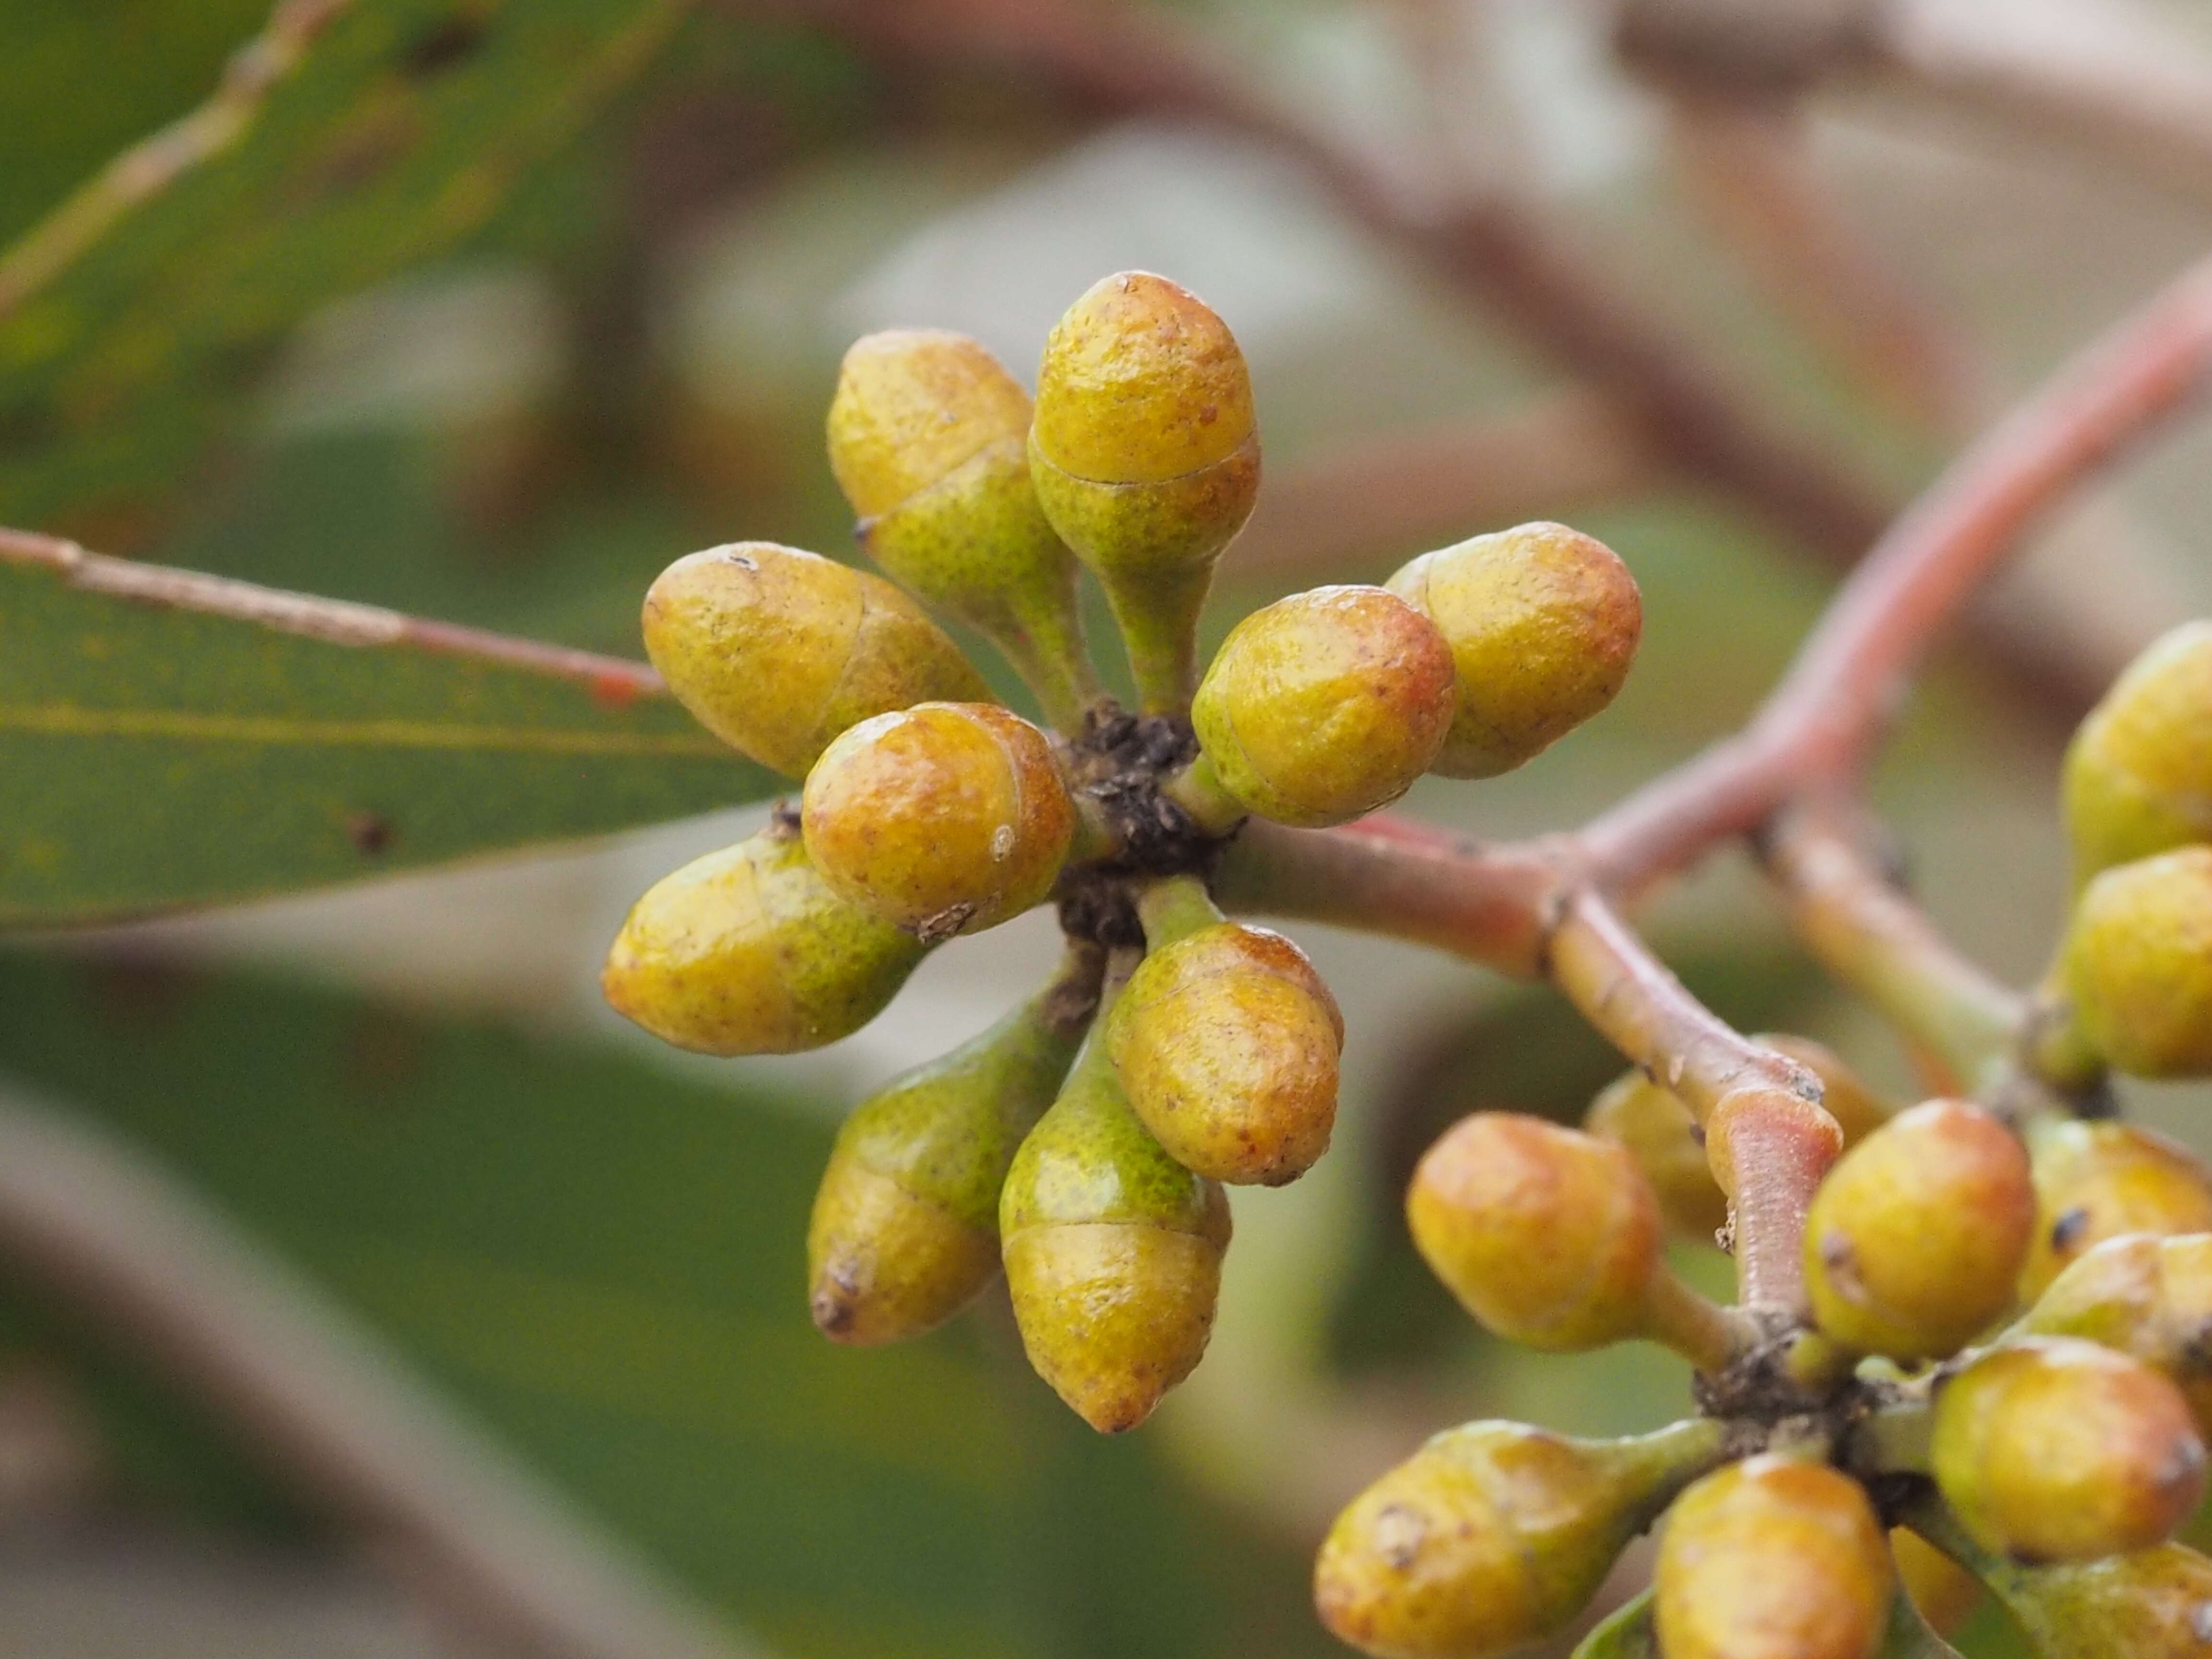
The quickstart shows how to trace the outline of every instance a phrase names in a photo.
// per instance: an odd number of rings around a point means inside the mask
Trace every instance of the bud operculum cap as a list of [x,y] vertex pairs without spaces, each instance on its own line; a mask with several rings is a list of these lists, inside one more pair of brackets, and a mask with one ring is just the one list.
[[603,994],[617,1012],[674,1046],[721,1055],[794,1052],[830,1042],[860,1028],[885,1006],[926,951],[916,939],[840,896],[814,871],[797,836],[775,829],[694,861],[659,881],[636,902],[611,950],[602,974]]
[[2212,847],[2192,846],[2105,870],[2087,884],[2076,902],[2064,951],[2065,981],[2081,1026],[2094,1047],[2120,1071],[2147,1078],[2196,1078],[2212,1073]]
[[1228,635],[1206,676],[1191,708],[1200,742],[1220,783],[1250,811],[1285,823],[1314,828],[1347,822],[1396,799],[1429,768],[1453,720],[1455,672],[1451,653],[1435,628],[1404,601],[1379,587],[1340,585],[1296,594],[1245,617]]
[[978,703],[929,703],[874,717],[839,736],[809,773],[803,794],[802,820],[807,848],[825,880],[854,902],[928,940],[977,931],[1011,919],[1045,898],[1073,845],[1078,816],[1048,738],[1038,728],[1001,708]]
[[1624,684],[1639,641],[1642,622],[1639,592],[1625,563],[1603,544],[1562,525],[1539,522],[1480,537],[1424,555],[1393,574],[1387,585],[1434,622],[1449,646],[1458,670],[1456,715],[1432,769],[1446,776],[1481,779],[1517,768],[1607,705]]
[[1149,272],[1124,272],[1103,279],[1078,300],[1051,331],[1042,356],[1029,449],[1036,495],[1053,527],[1100,578],[1127,643],[1146,712],[1177,710],[1189,690],[1195,623],[1217,556],[1249,517],[1258,489],[1259,456],[1249,379],[1242,353],[1223,320],[1188,290]]
[[1080,1032],[1058,1017],[1059,982],[962,1048],[899,1079],[854,1110],[842,1129],[816,1198],[808,1235],[810,1304],[817,1326],[836,1340],[866,1345],[896,1340],[935,1328],[971,1301],[999,1269],[998,1208],[1004,1176],[1023,1136],[1050,1105],[1073,1060]]
[[981,343],[961,334],[930,330],[893,330],[865,337],[848,350],[827,422],[831,469],[860,520],[860,540],[878,563],[928,603],[941,606],[992,638],[1028,681],[1056,724],[1071,725],[1097,692],[1088,669],[1075,601],[1073,559],[1046,519],[1036,496],[1026,448],[1031,408],[1028,395]]
[[2180,1143],[2136,1124],[2048,1118],[2033,1122],[2027,1134],[2039,1206],[2036,1235],[2020,1285],[2022,1300],[2034,1301],[2069,1263],[2103,1241],[2134,1232],[2163,1236],[2212,1231],[2212,1170]]
[[2077,1259],[2050,1285],[2023,1321],[2023,1328],[2033,1334],[2075,1337],[2119,1351],[2158,1369],[2177,1383],[2190,1404],[2201,1435],[2212,1432],[2212,1234],[2198,1233],[2173,1237],[2130,1235],[2105,1241]]
[[1963,1528],[1987,1550],[2029,1563],[2083,1559],[2148,1547],[2168,1538],[2193,1510],[2204,1488],[2204,1450],[2185,1401],[2166,1377],[2123,1354],[2075,1339],[2029,1337],[2013,1340],[1982,1355],[1941,1383],[1936,1399],[1931,1460],[1939,1487]]
[[1326,1150],[1334,1120],[1343,1023],[1334,999],[1302,951],[1286,938],[1270,930],[1226,921],[1202,928],[1148,955],[1116,1003],[1108,1029],[1111,1055],[1134,1111],[1176,1160],[1198,1174],[1229,1182],[1279,1185],[1304,1172]]
[[2063,777],[2065,812],[2079,875],[2084,880],[2102,869],[2212,838],[2212,622],[2196,621],[2175,629],[2148,647],[2119,678],[2080,726],[2068,750]]
[[1814,1195],[1805,1234],[1806,1276],[1812,1311],[1822,1333],[1848,1347],[1907,1360],[1943,1357],[1957,1351],[2009,1309],[2033,1236],[2037,1206],[2027,1152],[2014,1134],[1992,1115],[1964,1102],[1931,1101],[1905,1112],[1844,1153]]
[[1655,1578],[1656,1620],[1662,1651],[1672,1659],[1874,1659],[1885,1628],[1894,1579],[1886,1535],[1863,1488],[1848,1476],[1826,1465],[1763,1454],[1723,1468],[1692,1485],[1674,1504],[1662,1537]]
[[830,741],[851,725],[885,711],[933,699],[987,700],[988,687],[952,641],[908,595],[884,580],[803,550],[755,541],[689,554],[668,568],[647,591],[641,623],[647,653],[679,701],[712,732],[756,761],[793,777],[802,776]]
[[1176,1164],[1135,1117],[1096,1033],[1059,1097],[1024,1142],[1004,1182],[1000,1219],[1008,1286],[1026,1352],[1034,1369],[1091,1426],[1105,1433],[1133,1429],[1197,1364],[1210,1334],[1231,1218],[1223,1188]]
[[1674,1493],[1717,1457],[1722,1432],[1710,1421],[1686,1423],[1643,1438],[1610,1442],[1577,1441],[1522,1424],[1478,1421],[1437,1435],[1348,1506],[1334,1525],[1316,1563],[1316,1601],[1324,1622],[1339,1638],[1383,1659],[1481,1659],[1515,1651],[1560,1629],[1585,1607],[1628,1540],[1644,1528]]

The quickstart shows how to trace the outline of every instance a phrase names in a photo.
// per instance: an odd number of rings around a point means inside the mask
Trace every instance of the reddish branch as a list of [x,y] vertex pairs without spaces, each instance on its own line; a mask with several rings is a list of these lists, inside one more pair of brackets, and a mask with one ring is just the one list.
[[1795,1227],[1834,1146],[1833,1122],[1804,1109],[1819,1090],[1787,1061],[1740,1036],[1695,1002],[1613,908],[1729,840],[1767,830],[1793,804],[1820,805],[1856,788],[1869,756],[1898,714],[1913,668],[2027,530],[2068,492],[2212,384],[2212,259],[2185,274],[1970,448],[1884,538],[1845,585],[1767,702],[1746,729],[1644,787],[1576,833],[1524,844],[1471,845],[1444,832],[1387,818],[1336,831],[1249,833],[1224,861],[1224,893],[1253,907],[1348,922],[1433,943],[1506,970],[1547,975],[1632,1059],[1678,1089],[1707,1127],[1717,1174],[1735,1200],[1739,1273],[1747,1301],[1792,1304],[1799,1291]]

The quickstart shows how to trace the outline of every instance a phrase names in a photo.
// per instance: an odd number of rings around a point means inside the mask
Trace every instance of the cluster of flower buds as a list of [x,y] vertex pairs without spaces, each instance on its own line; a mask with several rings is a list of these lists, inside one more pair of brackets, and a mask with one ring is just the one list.
[[2203,1498],[2212,1416],[2212,1170],[2178,1143],[2107,1116],[2106,1071],[2164,1079],[2212,1073],[2212,626],[2194,623],[2152,647],[2084,723],[2067,762],[2067,807],[2080,870],[2073,915],[2052,970],[1985,1103],[1942,1097],[1906,1108],[1865,1087],[1835,1054],[1800,1038],[1759,1038],[1816,1073],[1844,1145],[1804,1213],[1802,1311],[1725,1310],[1695,1294],[1668,1268],[1665,1237],[1727,1239],[1732,1215],[1706,1142],[1722,1128],[1639,1070],[1600,1094],[1579,1132],[1507,1114],[1477,1114],[1448,1131],[1419,1164],[1407,1203],[1412,1237],[1438,1278],[1494,1334],[1540,1350],[1580,1349],[1638,1338],[1668,1345],[1697,1370],[1698,1414],[1652,1436],[1577,1443],[1510,1424],[1479,1423],[1440,1435],[1344,1510],[1320,1557],[1317,1605],[1340,1636],[1387,1659],[1484,1659],[1557,1636],[1579,1615],[1630,1536],[1663,1519],[1651,1590],[1599,1626],[1577,1651],[1589,1659],[1926,1659],[1990,1589],[2047,1659],[2169,1659],[2212,1655],[2212,1561],[2173,1540]]
[[[676,696],[716,735],[804,786],[759,836],[676,872],[640,900],[609,957],[603,983],[614,1007],[671,1043],[718,1054],[791,1051],[837,1040],[873,1018],[933,946],[1055,902],[1067,942],[1060,969],[1034,999],[954,1054],[892,1082],[849,1117],[818,1191],[808,1243],[812,1315],[833,1339],[876,1344],[930,1330],[974,1299],[1001,1269],[1032,1365],[1086,1421],[1106,1431],[1134,1426],[1199,1360],[1208,1337],[1231,1218],[1223,1184],[1280,1185],[1310,1169],[1330,1141],[1344,1026],[1332,995],[1296,944],[1220,913],[1206,878],[1248,814],[1301,827],[1344,823],[1399,798],[1423,773],[1480,778],[1518,766],[1606,705],[1624,682],[1641,629],[1636,584],[1608,549],[1559,525],[1530,525],[1425,555],[1382,586],[1329,586],[1290,597],[1243,620],[1200,677],[1195,625],[1219,556],[1251,513],[1261,464],[1249,374],[1228,327],[1196,297],[1158,276],[1121,273],[1078,299],[1045,342],[1035,399],[975,340],[939,331],[871,335],[848,352],[828,419],[830,464],[883,578],[781,545],[740,543],[678,560],[646,598],[645,644]],[[1628,1316],[1596,1302],[1630,1297],[1654,1330],[1695,1313],[1686,1291],[1650,1268],[1660,1224],[1632,1201],[1620,1220],[1618,1284],[1592,1290],[1583,1324]],[[1627,1536],[1602,1494],[1661,1502],[1697,1432],[1602,1457],[1586,1480],[1593,1551]],[[1096,579],[1116,622],[1137,697],[1127,711],[1103,692],[1078,619],[1079,573]],[[1596,1455],[1531,1433],[1463,1448],[1498,1490]],[[1000,706],[929,610],[983,635],[1029,688],[1041,722]],[[1551,1617],[1589,1593],[1543,1571],[1522,1589]],[[1594,1141],[1595,1187],[1634,1168]]]

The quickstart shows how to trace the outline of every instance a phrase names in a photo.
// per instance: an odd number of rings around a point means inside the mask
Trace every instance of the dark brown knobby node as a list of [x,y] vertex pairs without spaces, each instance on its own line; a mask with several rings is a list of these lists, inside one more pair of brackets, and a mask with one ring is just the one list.
[[1107,949],[1142,948],[1146,940],[1134,904],[1132,884],[1136,878],[1207,873],[1229,838],[1212,836],[1162,789],[1163,781],[1188,768],[1198,755],[1198,742],[1188,719],[1180,715],[1136,716],[1108,700],[1087,710],[1082,729],[1060,751],[1072,790],[1095,804],[1120,850],[1109,860],[1069,868],[1055,893],[1062,929],[1070,938],[1091,941]]

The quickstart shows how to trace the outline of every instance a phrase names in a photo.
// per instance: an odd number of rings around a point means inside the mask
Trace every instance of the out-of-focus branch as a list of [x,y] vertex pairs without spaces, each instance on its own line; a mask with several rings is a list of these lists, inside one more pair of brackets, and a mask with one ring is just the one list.
[[9,1092],[0,1093],[0,1273],[55,1297],[106,1339],[194,1395],[310,1500],[422,1567],[420,1584],[464,1625],[496,1632],[549,1659],[738,1659],[750,1650],[530,1472],[461,1419],[371,1334],[144,1158],[88,1126]]
[[1565,390],[1545,397],[1510,416],[1387,434],[1272,473],[1251,520],[1226,557],[1225,574],[1296,577],[1328,571],[1364,554],[1386,554],[1533,519],[1559,517],[1577,507],[1631,494],[1656,484],[1664,473],[1637,422],[1602,394]]
[[2063,30],[2039,26],[2012,8],[1959,3],[1957,0],[1898,0],[1885,9],[1873,62],[1873,88],[1893,97],[1983,118],[2038,141],[2062,141],[2087,153],[2115,160],[2137,174],[2200,203],[2212,203],[2212,52],[2154,17],[2108,7],[2085,9]]
[[1441,276],[1503,312],[1529,339],[1618,404],[1639,426],[1654,453],[1672,467],[1742,498],[1781,527],[1843,562],[1855,558],[1876,536],[1888,508],[1864,482],[1839,471],[1827,454],[1781,434],[1771,416],[1715,374],[1559,234],[1530,203],[1491,191],[1437,208],[1408,201],[1399,183],[1328,130],[1266,97],[1163,9],[1066,0],[762,0],[834,27],[867,49],[931,61],[997,62],[1048,76],[1089,102],[1111,109],[1180,112],[1252,135],[1305,167],[1355,219],[1418,255]]
[[295,70],[316,37],[352,4],[354,0],[278,0],[263,32],[233,54],[216,91],[199,107],[125,151],[0,257],[0,319],[72,264],[129,210],[227,149],[245,132],[272,88]]

